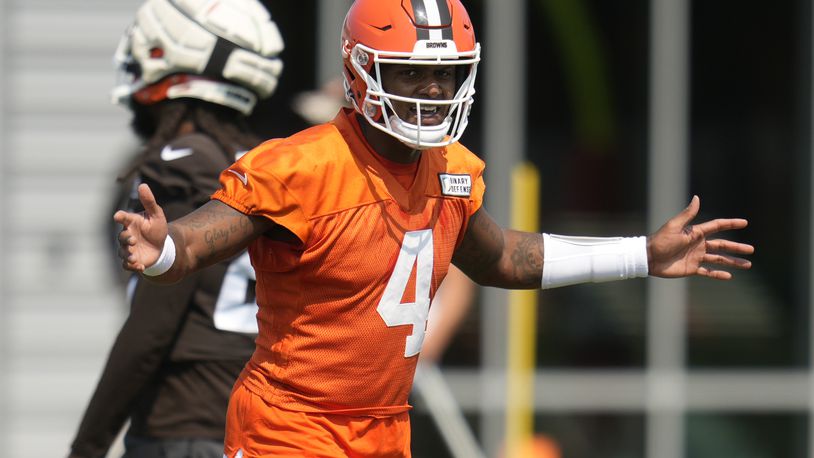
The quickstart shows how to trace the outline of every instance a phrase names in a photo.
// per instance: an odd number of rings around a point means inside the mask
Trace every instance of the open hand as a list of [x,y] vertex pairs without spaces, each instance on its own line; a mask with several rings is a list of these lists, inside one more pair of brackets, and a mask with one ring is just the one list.
[[708,240],[709,236],[718,232],[746,228],[747,220],[738,218],[726,219],[717,219],[693,225],[691,221],[697,216],[700,206],[700,199],[694,195],[689,206],[668,221],[657,231],[648,238],[647,244],[649,268],[649,275],[670,278],[698,275],[721,280],[729,280],[733,275],[729,272],[715,268],[716,265],[740,269],[750,269],[751,261],[735,256],[752,254],[755,250],[752,245],[721,239]]
[[168,225],[163,211],[156,201],[149,187],[145,183],[138,186],[139,198],[145,210],[141,213],[133,213],[120,210],[115,213],[113,217],[115,222],[121,224],[123,228],[118,237],[119,245],[119,256],[122,260],[123,269],[139,272],[143,272],[146,267],[155,263],[161,253],[168,231]]

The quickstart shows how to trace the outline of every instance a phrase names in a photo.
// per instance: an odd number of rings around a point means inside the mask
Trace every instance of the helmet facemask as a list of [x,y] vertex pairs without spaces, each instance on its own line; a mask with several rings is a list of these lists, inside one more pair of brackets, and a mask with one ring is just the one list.
[[[417,41],[414,52],[393,52],[376,50],[358,43],[350,52],[349,60],[355,71],[364,81],[366,88],[360,107],[355,97],[349,98],[356,108],[372,126],[394,137],[411,148],[424,149],[449,145],[459,140],[468,124],[468,116],[473,102],[474,88],[480,51],[479,44],[472,51],[458,52],[452,40],[442,42],[445,46],[428,49],[425,41]],[[421,99],[396,95],[385,91],[382,82],[382,66],[390,64],[421,66],[452,66],[462,71],[456,71],[456,92],[450,100],[429,99]],[[437,125],[422,125],[422,109],[428,106],[446,108],[446,114],[441,123]],[[394,102],[415,104],[416,124],[410,123],[400,118],[396,113]],[[350,82],[345,80],[346,89],[350,91]],[[433,42],[437,47],[439,42]]]

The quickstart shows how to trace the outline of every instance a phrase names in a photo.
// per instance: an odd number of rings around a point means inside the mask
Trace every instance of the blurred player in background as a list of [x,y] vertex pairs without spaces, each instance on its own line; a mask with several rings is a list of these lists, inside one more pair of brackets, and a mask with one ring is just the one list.
[[701,204],[695,196],[689,206],[648,237],[592,238],[521,232],[500,228],[483,207],[483,162],[458,142],[468,122],[480,52],[469,17],[459,0],[356,0],[345,19],[341,40],[346,93],[354,108],[341,110],[333,120],[286,138],[266,141],[221,173],[221,187],[207,204],[170,224],[147,184],[137,188],[144,213],[117,212],[113,218],[124,227],[118,238],[123,266],[161,283],[175,283],[211,264],[229,258],[248,247],[257,274],[258,346],[235,386],[229,403],[225,451],[227,457],[410,457],[409,395],[432,298],[452,263],[479,284],[508,288],[550,288],[578,283],[648,276],[677,277],[696,275],[725,280],[732,275],[718,267],[750,268],[750,262],[737,256],[754,252],[750,245],[708,237],[720,231],[746,227],[744,219],[718,219],[692,225]]
[[[283,67],[279,57],[284,42],[265,7],[255,0],[222,0],[216,3],[191,0],[148,0],[139,8],[135,21],[122,38],[115,57],[125,80],[113,90],[114,100],[129,107],[133,113],[132,128],[144,142],[143,150],[119,179],[125,196],[136,197],[123,205],[133,211],[142,210],[134,191],[139,183],[148,183],[171,220],[204,204],[218,187],[218,174],[260,141],[249,129],[246,119],[258,100],[273,94]],[[134,276],[128,287],[131,311],[117,338],[72,445],[71,457],[96,458],[105,456],[127,419],[131,422],[125,438],[126,457],[221,458],[228,398],[237,376],[252,353],[257,330],[254,291],[255,277],[246,251],[226,258],[172,286],[157,285]]]
[[420,359],[422,363],[433,364],[438,364],[447,348],[467,315],[476,299],[477,293],[477,285],[462,272],[452,265],[433,299],[428,321],[426,337],[422,346]]

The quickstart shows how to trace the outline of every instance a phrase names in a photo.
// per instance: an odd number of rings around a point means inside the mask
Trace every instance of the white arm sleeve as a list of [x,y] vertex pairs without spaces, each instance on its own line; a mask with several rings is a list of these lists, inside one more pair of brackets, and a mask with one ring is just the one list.
[[608,238],[567,236],[544,233],[544,260],[542,276],[542,289],[552,288],[586,282],[601,282],[648,276],[648,262],[645,236],[628,238],[618,237]]

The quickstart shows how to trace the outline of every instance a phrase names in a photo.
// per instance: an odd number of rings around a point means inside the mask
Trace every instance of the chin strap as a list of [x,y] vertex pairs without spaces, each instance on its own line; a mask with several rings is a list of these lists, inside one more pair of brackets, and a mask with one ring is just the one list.
[[428,149],[442,142],[446,136],[451,124],[450,119],[445,119],[442,123],[432,126],[420,126],[405,122],[395,115],[391,115],[389,119],[392,131],[398,135],[397,138],[403,143],[412,148],[421,150]]

